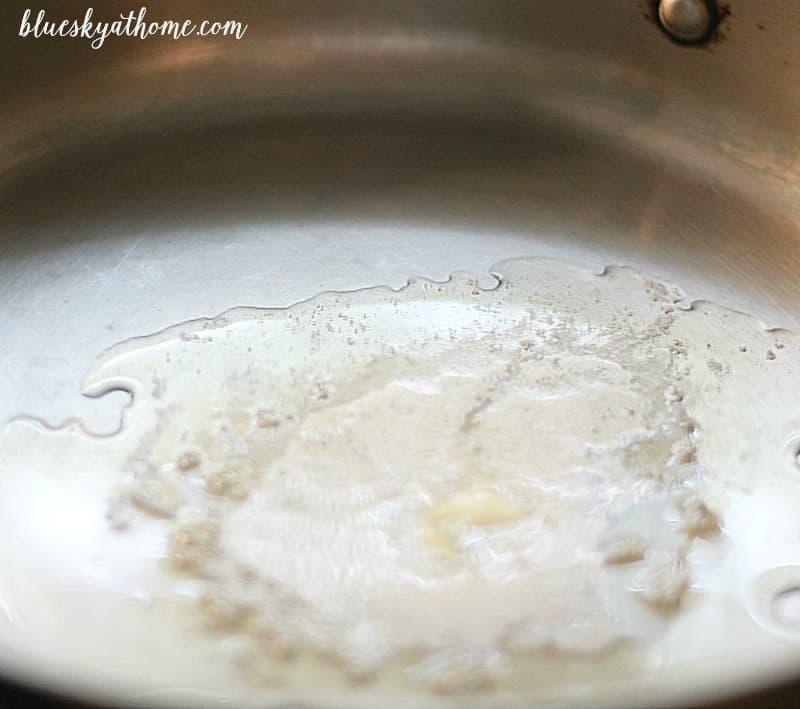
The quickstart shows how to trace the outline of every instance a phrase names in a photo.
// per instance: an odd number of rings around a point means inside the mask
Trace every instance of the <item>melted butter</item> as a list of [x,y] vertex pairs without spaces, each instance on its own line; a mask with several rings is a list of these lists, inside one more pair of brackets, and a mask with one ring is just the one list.
[[479,289],[473,277],[458,274],[445,284],[417,280],[400,292],[378,289],[320,296],[285,310],[239,309],[122,344],[103,355],[85,378],[86,391],[94,395],[121,388],[134,396],[118,434],[96,439],[73,426],[55,432],[21,419],[0,430],[0,509],[8,532],[0,541],[0,559],[10,574],[0,585],[0,638],[54,665],[67,651],[93,672],[106,664],[109,623],[120,639],[117,681],[144,676],[153,691],[183,686],[237,697],[286,696],[315,701],[308,677],[344,692],[356,682],[366,703],[383,693],[494,693],[495,699],[602,688],[611,674],[631,680],[739,650],[736,632],[753,654],[784,646],[748,625],[743,591],[772,568],[800,559],[800,527],[763,510],[800,501],[797,465],[784,448],[800,429],[792,394],[800,353],[796,336],[767,332],[754,320],[709,304],[682,305],[680,292],[626,269],[609,269],[602,277],[551,261],[519,260],[497,266],[503,277],[492,291]]
[[515,504],[496,490],[483,488],[465,490],[454,493],[428,510],[426,516],[425,542],[438,551],[454,554],[458,551],[457,537],[465,527],[474,526],[487,527],[517,521],[530,515],[531,511]]

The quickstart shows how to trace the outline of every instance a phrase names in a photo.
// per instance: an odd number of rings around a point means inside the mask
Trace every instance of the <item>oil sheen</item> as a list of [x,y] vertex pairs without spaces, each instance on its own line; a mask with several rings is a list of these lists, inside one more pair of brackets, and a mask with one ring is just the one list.
[[785,331],[768,331],[754,319],[708,303],[686,303],[680,290],[620,267],[598,274],[549,260],[519,259],[495,266],[496,285],[482,289],[473,275],[455,274],[445,283],[414,279],[404,288],[322,294],[286,309],[238,309],[120,344],[100,356],[84,378],[85,392],[96,397],[121,388],[132,396],[117,433],[98,438],[73,421],[56,430],[22,417],[0,429],[0,561],[7,572],[0,582],[0,644],[15,656],[125,686],[138,700],[215,701],[298,700],[355,706],[410,695],[417,706],[465,700],[512,705],[532,696],[572,700],[693,668],[747,654],[766,658],[798,642],[759,611],[769,595],[800,583],[800,573],[783,572],[781,588],[768,586],[769,575],[800,562],[800,470],[798,466],[800,339]]

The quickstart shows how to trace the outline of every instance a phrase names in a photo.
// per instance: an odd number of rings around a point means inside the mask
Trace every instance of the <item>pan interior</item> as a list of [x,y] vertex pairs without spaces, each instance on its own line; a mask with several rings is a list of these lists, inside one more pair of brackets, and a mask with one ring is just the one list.
[[[289,306],[321,293],[384,286],[399,289],[414,275],[442,283],[457,270],[474,274],[482,288],[497,285],[490,272],[497,262],[515,258],[555,258],[598,275],[612,265],[631,266],[656,279],[682,286],[686,303],[704,299],[752,315],[769,327],[800,328],[800,243],[791,121],[794,96],[780,94],[764,117],[742,103],[760,90],[746,68],[753,36],[743,32],[709,53],[680,50],[637,25],[628,56],[610,39],[598,39],[595,50],[573,50],[580,39],[594,36],[591,22],[572,24],[571,43],[524,36],[474,8],[465,13],[459,31],[443,31],[435,19],[372,18],[368,28],[342,22],[324,43],[312,21],[292,29],[278,8],[269,38],[232,62],[218,44],[191,51],[162,45],[114,50],[104,68],[36,59],[41,76],[51,70],[45,101],[11,86],[2,110],[19,117],[1,136],[6,149],[0,186],[0,343],[5,375],[0,386],[0,421],[24,415],[55,428],[72,419],[97,436],[116,431],[131,399],[124,385],[90,398],[82,393],[82,377],[107,348],[198,318],[212,318],[233,308]],[[139,691],[116,669],[66,663],[12,643],[6,658],[8,672],[110,700]],[[794,577],[788,559],[781,559],[750,606],[791,590]],[[151,702],[217,699],[211,686],[170,697],[159,684],[137,698]],[[768,678],[797,659],[791,633],[771,668],[757,667]],[[611,3],[601,27],[622,27],[634,14]],[[677,697],[710,690],[718,678],[699,674]],[[171,659],[177,666],[210,661],[199,649]],[[355,62],[345,47],[360,32],[366,60]],[[154,656],[141,653],[138,682],[148,673]],[[730,72],[742,78],[741,96],[722,79]],[[781,76],[784,58],[769,57],[770,76]],[[131,91],[98,92],[117,80]],[[694,74],[714,78],[706,95]],[[81,499],[80,484],[69,493],[77,509]],[[117,611],[98,602],[97,617]],[[160,541],[143,534],[157,557]],[[283,64],[265,62],[281,49]],[[78,436],[69,426],[53,436]],[[170,97],[156,101],[153,85]]]

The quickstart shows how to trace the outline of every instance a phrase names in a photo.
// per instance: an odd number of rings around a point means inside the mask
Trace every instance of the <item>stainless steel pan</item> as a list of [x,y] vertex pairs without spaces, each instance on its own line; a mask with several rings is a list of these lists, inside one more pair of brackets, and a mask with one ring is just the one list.
[[[411,273],[440,278],[457,269],[484,273],[492,263],[513,256],[554,256],[598,270],[610,263],[628,264],[683,286],[691,298],[705,298],[757,316],[770,326],[800,328],[800,6],[793,0],[732,0],[706,43],[681,45],[658,25],[654,3],[628,0],[327,1],[165,0],[147,10],[160,18],[237,18],[250,25],[245,39],[109,39],[100,51],[79,39],[19,38],[16,33],[25,4],[12,0],[0,8],[0,311],[0,422],[24,411],[54,424],[77,416],[96,429],[111,424],[119,399],[88,400],[79,393],[80,376],[94,356],[115,342],[239,305],[287,305],[324,290],[402,284]],[[81,17],[86,6],[67,0],[39,3],[52,17]],[[113,18],[129,4],[111,0],[94,9],[97,16]]]

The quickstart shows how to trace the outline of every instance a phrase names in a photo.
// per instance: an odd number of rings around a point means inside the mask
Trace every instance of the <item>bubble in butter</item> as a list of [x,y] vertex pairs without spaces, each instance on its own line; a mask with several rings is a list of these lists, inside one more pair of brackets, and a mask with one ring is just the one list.
[[787,332],[767,331],[756,320],[710,304],[686,304],[680,291],[624,268],[608,268],[601,276],[551,260],[513,260],[495,266],[496,286],[483,290],[472,275],[456,274],[446,283],[416,280],[400,291],[382,288],[323,294],[286,309],[241,308],[118,345],[100,357],[84,379],[86,394],[97,396],[120,388],[132,394],[118,433],[94,437],[72,422],[56,431],[21,417],[0,431],[0,562],[0,641],[20,658],[82,676],[135,698],[195,703],[288,701],[363,706],[410,696],[416,707],[448,702],[451,695],[493,705],[623,696],[654,676],[664,679],[748,653],[765,659],[798,641],[755,621],[745,596],[770,570],[800,560],[800,527],[791,511],[800,500],[800,471],[788,446],[800,430],[800,340]]

